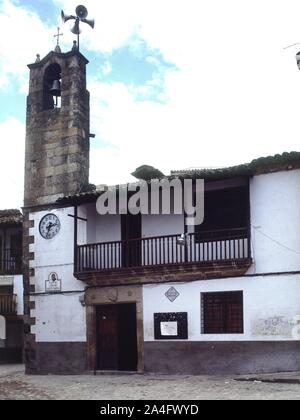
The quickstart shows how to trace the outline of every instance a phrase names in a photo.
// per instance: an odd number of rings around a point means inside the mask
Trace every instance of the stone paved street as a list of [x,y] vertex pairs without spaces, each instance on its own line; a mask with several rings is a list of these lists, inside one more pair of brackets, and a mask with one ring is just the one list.
[[[0,365],[0,400],[10,399],[19,400],[36,400],[40,399],[59,400],[81,399],[88,400],[112,400],[119,399],[123,400],[134,399],[142,400],[153,399],[193,399],[197,400],[214,399],[231,399],[235,400],[244,399],[300,399],[300,384],[274,383],[263,383],[258,380],[249,382],[245,381],[236,381],[234,377],[181,376],[151,375],[104,375],[94,376],[90,375],[80,376],[25,376],[23,366],[10,366]],[[281,374],[280,378],[296,380],[300,374]],[[278,375],[260,375],[259,379],[275,380]]]

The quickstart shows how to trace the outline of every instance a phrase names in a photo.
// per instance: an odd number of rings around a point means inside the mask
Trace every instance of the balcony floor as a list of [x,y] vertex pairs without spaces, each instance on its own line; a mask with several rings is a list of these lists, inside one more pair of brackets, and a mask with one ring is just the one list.
[[93,271],[75,272],[74,275],[77,279],[85,282],[91,286],[110,286],[134,284],[139,284],[182,281],[203,280],[230,277],[243,276],[252,264],[252,259],[246,258],[240,259],[218,261],[185,263],[151,266],[146,266],[130,268],[106,269],[107,270]]

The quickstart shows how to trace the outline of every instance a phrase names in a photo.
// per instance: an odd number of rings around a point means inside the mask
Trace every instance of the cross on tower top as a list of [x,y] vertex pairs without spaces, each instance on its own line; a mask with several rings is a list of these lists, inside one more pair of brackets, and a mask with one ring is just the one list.
[[60,32],[60,27],[57,27],[57,34],[53,36],[56,38],[57,38],[57,42],[56,49],[59,48],[59,39],[61,35],[62,37],[63,33]]

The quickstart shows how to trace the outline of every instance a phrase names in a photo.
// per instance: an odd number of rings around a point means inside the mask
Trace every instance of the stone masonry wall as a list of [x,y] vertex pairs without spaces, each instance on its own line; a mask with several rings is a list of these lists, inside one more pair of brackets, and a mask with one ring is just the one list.
[[[27,120],[26,143],[25,174],[25,207],[30,206],[48,204],[55,202],[57,198],[63,195],[81,192],[88,185],[89,169],[89,94],[86,88],[86,60],[79,52],[74,52],[65,54],[51,53],[42,61],[31,66],[29,95],[27,101]],[[55,63],[59,64],[61,68],[61,107],[43,111],[44,74],[48,66]]]

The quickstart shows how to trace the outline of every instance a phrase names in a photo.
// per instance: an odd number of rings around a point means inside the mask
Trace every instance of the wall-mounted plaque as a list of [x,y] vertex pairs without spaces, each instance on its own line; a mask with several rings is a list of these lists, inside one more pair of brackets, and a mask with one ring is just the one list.
[[55,272],[51,273],[45,283],[45,291],[48,293],[56,293],[61,291],[61,281],[58,277],[57,273],[53,273]]
[[164,336],[177,336],[178,334],[178,323],[177,321],[173,321],[171,322],[161,322],[160,325],[161,335]]
[[174,313],[154,313],[154,335],[155,339],[188,339],[187,313],[188,312],[178,312]]
[[174,287],[170,287],[165,294],[165,296],[171,301],[169,302],[174,302],[180,294],[179,293]]

